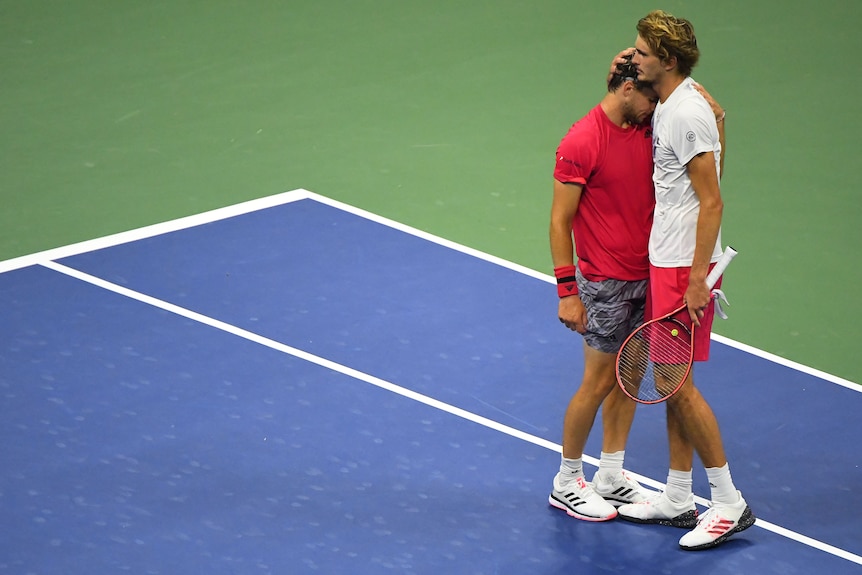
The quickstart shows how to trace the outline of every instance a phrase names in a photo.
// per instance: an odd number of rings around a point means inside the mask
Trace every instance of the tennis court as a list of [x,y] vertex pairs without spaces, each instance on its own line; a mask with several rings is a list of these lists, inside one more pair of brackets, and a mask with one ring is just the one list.
[[[862,569],[862,544],[858,522],[861,445],[845,430],[862,406],[858,387],[718,338],[711,361],[697,368],[697,379],[720,419],[735,479],[758,516],[758,524],[717,549],[699,554],[677,550],[678,529],[613,522],[594,524],[575,520],[547,506],[547,493],[559,460],[559,423],[580,369],[580,345],[550,314],[549,277],[306,191],[299,190],[2,263],[2,443],[0,571],[12,573],[469,573],[674,572],[687,568],[712,573],[855,573]],[[658,487],[667,473],[662,407],[641,406],[636,417],[626,463],[648,486]],[[709,494],[702,473],[695,472],[695,493]],[[586,453],[596,457],[601,446],[591,437]]]
[[[232,1],[123,3],[0,2],[3,150],[0,156],[0,416],[0,573],[582,573],[626,572],[785,573],[862,573],[859,356],[856,344],[862,309],[854,304],[862,273],[847,255],[862,241],[857,101],[861,83],[847,55],[861,52],[862,3],[852,0],[812,3],[727,0],[720,3],[564,0],[461,2]],[[581,376],[580,340],[557,323],[547,238],[554,148],[567,128],[600,100],[610,58],[634,40],[636,20],[657,7],[692,20],[703,56],[694,74],[727,109],[724,240],[741,251],[725,278],[731,320],[715,325],[713,357],[695,376],[718,416],[735,479],[759,518],[758,524],[711,553],[681,553],[677,530],[615,522],[589,525],[547,507],[547,496],[558,459],[563,410]],[[667,469],[663,408],[639,407],[625,463],[648,486],[659,488]],[[587,474],[600,450],[596,432],[586,449]],[[807,288],[809,278],[825,278],[825,295]],[[710,493],[696,466],[695,493]]]

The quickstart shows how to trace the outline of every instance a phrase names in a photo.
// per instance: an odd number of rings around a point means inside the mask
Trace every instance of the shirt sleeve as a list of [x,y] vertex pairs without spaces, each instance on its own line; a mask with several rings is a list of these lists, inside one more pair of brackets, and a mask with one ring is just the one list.
[[717,129],[715,125],[714,115],[708,109],[704,111],[703,106],[698,106],[695,101],[691,100],[681,105],[675,120],[673,128],[673,137],[675,152],[681,164],[686,165],[698,154],[715,151],[715,146],[718,139]]
[[563,183],[574,183],[582,185],[586,184],[596,165],[598,148],[594,143],[590,133],[582,128],[581,123],[574,125],[567,135],[563,138],[557,150],[554,173],[554,178]]

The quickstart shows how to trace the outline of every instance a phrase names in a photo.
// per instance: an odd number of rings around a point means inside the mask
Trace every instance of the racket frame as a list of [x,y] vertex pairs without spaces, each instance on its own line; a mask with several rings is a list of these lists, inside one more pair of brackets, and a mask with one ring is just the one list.
[[[682,306],[660,317],[649,320],[634,330],[625,340],[617,353],[615,364],[615,374],[618,385],[625,395],[638,403],[647,404],[655,404],[664,402],[680,390],[690,375],[693,365],[694,332],[695,326],[688,327],[681,321],[672,317],[687,309],[685,302]],[[690,341],[688,362],[683,376],[671,392],[657,399],[651,400],[640,398],[630,393],[620,373],[620,365],[623,352],[630,341],[653,325],[670,319],[675,322],[688,334]],[[707,286],[711,290],[732,260],[738,253],[734,248],[727,246],[718,262],[713,267],[706,279]],[[650,354],[649,349],[645,353]]]
[[[669,313],[644,323],[632,332],[626,339],[618,351],[615,366],[615,372],[618,385],[627,397],[639,403],[649,405],[663,402],[675,394],[684,384],[693,367],[694,326],[689,327],[680,320],[673,317],[686,309],[685,304]],[[663,364],[684,366],[684,373],[679,381],[669,393],[655,399],[645,399],[629,392],[620,371],[622,362],[623,352],[626,348],[630,340],[635,339],[653,326],[669,320],[674,323],[683,334],[687,335],[689,343],[688,350],[688,358],[678,364]],[[644,359],[645,365],[650,362],[648,357]],[[644,351],[648,356],[651,352],[648,348]],[[657,362],[653,362],[654,365],[663,365]],[[648,335],[643,340],[648,341]]]

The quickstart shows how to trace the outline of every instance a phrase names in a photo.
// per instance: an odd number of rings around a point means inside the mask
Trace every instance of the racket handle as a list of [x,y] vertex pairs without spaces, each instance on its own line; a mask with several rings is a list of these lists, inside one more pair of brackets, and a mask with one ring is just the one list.
[[711,290],[717,282],[720,277],[733,258],[739,253],[731,247],[727,246],[721,257],[711,270],[706,279],[707,286]]

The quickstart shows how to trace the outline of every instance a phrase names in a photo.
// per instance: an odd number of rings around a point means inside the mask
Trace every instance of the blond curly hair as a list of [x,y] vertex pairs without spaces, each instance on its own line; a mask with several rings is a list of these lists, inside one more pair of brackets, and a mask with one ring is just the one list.
[[693,69],[697,63],[700,55],[693,27],[690,21],[676,17],[661,10],[655,10],[640,19],[637,25],[637,31],[656,56],[665,61],[671,58],[676,58],[678,70],[685,76],[690,76]]

